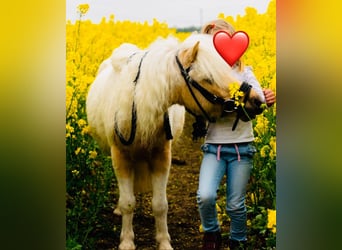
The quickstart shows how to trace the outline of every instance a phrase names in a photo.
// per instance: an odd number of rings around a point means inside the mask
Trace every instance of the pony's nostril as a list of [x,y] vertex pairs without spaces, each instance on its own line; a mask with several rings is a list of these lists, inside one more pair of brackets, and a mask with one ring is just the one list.
[[255,98],[254,103],[257,107],[260,107],[262,103],[260,100],[256,99]]

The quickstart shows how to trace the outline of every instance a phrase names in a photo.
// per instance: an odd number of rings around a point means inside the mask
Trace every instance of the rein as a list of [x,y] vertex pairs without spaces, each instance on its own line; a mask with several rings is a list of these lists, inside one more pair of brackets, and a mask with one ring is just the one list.
[[[127,146],[132,144],[135,138],[137,121],[137,115],[135,103],[134,99],[133,97],[132,109],[131,114],[132,112],[131,125],[131,132],[129,138],[126,140],[123,135],[119,130],[116,120],[116,114],[115,116],[114,127],[115,131],[119,138],[122,144]],[[166,139],[169,140],[173,139],[169,118],[168,112],[166,111],[164,115],[164,128],[166,135]],[[136,87],[140,75],[141,67],[143,60],[148,52],[147,50],[142,57],[139,64],[137,74],[133,82],[134,83],[134,87]],[[129,60],[136,54],[136,52],[129,57]]]

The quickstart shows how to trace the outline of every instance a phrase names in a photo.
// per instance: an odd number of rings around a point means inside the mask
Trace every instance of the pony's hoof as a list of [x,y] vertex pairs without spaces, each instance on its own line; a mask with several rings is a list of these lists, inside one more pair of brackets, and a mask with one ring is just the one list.
[[163,242],[159,244],[158,250],[173,250],[173,249],[169,242],[167,241],[168,242]]
[[119,246],[119,250],[135,250],[136,248],[133,242],[131,241],[122,241]]

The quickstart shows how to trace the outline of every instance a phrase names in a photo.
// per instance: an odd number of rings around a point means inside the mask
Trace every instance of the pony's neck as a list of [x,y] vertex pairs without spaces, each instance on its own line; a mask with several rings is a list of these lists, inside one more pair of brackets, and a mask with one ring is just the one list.
[[[168,108],[174,104],[183,104],[182,99],[182,91],[184,91],[185,84],[180,71],[176,62],[177,49],[170,49],[166,51],[153,52],[149,52],[149,54],[146,58],[145,64],[149,63],[149,61],[156,60],[155,58],[161,58],[157,64],[152,64],[155,66],[147,66],[149,67],[145,76],[142,76],[151,80],[145,81],[146,83],[147,95],[146,99],[150,102],[155,102],[157,107],[154,111],[156,116],[160,116],[167,112]],[[159,57],[161,53],[162,57]],[[146,102],[147,105],[151,105],[149,104]]]

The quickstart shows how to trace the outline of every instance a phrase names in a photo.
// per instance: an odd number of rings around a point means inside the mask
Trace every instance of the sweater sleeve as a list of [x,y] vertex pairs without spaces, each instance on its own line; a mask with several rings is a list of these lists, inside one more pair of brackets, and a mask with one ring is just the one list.
[[243,74],[243,81],[247,82],[248,84],[252,85],[253,89],[262,97],[262,101],[265,102],[265,98],[263,92],[263,91],[260,84],[256,78],[253,72],[253,70],[251,66],[245,66]]

